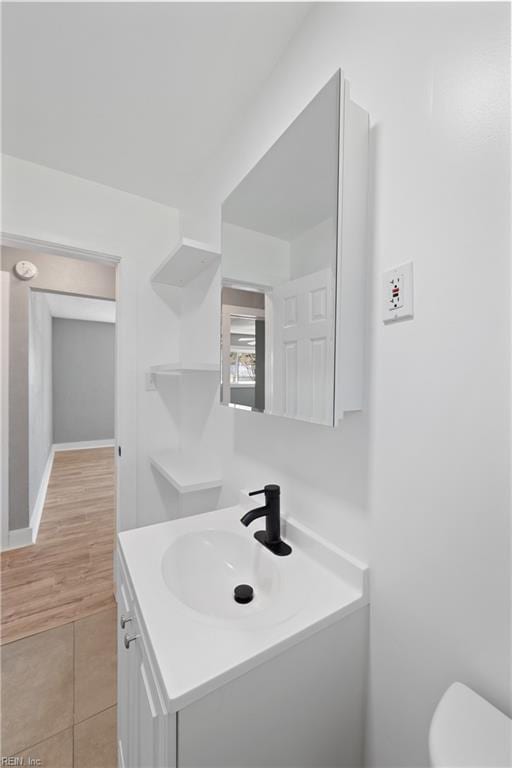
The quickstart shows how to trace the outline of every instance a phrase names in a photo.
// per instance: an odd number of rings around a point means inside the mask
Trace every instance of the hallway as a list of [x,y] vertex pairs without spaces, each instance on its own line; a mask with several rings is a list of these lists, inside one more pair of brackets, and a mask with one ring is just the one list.
[[1,640],[2,644],[69,622],[114,605],[113,590],[113,553],[115,533],[115,489],[114,447],[56,452],[38,538],[34,546],[4,552],[1,559]]
[[38,759],[51,768],[113,768],[116,764],[116,608],[113,592],[113,552],[115,537],[115,482],[114,447],[56,452],[37,543],[30,547],[4,552],[1,558],[2,727],[2,755]]

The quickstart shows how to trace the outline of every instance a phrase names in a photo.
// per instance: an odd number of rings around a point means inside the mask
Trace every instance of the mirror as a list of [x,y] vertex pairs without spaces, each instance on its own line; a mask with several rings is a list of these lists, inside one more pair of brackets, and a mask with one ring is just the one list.
[[221,399],[223,404],[332,426],[335,422],[334,393],[335,363],[340,97],[339,71],[317,95],[227,198],[222,207],[222,318],[221,351],[222,356]]

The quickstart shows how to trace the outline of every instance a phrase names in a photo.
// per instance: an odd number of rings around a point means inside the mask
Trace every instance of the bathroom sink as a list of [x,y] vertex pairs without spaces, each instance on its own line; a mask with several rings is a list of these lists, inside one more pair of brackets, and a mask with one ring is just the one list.
[[[119,533],[120,566],[137,601],[137,620],[145,638],[144,643],[166,691],[168,711],[177,711],[203,696],[368,603],[367,567],[292,519],[283,518],[283,536],[292,547],[292,553],[285,557],[278,557],[254,538],[254,531],[244,527],[239,520],[255,502],[242,493],[240,505]],[[253,587],[254,597],[249,603],[235,602],[234,589],[242,583]]]
[[[163,578],[169,590],[185,605],[202,614],[223,618],[243,619],[249,612],[261,611],[269,606],[271,597],[279,591],[279,574],[275,563],[251,539],[230,531],[209,528],[179,535],[165,552],[162,559]],[[250,585],[254,591],[254,597],[250,604],[240,604],[234,600],[234,588],[242,584]]]

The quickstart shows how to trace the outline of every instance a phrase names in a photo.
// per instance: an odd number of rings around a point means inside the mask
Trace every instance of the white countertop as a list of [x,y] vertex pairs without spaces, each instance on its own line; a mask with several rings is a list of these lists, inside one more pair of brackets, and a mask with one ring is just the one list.
[[[264,521],[258,520],[246,529],[239,521],[246,508],[242,505],[119,533],[120,554],[134,590],[143,626],[144,635],[158,672],[170,712],[179,710],[225,683],[237,677],[306,637],[368,603],[368,574],[366,565],[329,544],[291,519],[283,522],[283,537],[294,549],[288,557],[277,557],[255,540],[253,534],[264,527]],[[191,566],[186,543],[195,536],[214,539],[219,530],[230,541],[240,542],[242,568],[234,571],[234,588],[243,570],[245,559],[250,559],[253,573],[264,574],[255,590],[255,599],[247,605],[235,604],[230,591],[219,615],[210,615],[193,609],[168,587],[164,571],[180,569],[180,557],[186,570],[197,570],[197,583],[204,586],[206,599],[216,588],[216,581],[210,577],[211,561],[197,557]]]

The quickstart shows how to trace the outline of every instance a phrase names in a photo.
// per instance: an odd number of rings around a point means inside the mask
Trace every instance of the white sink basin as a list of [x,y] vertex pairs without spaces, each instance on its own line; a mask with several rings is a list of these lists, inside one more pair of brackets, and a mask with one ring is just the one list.
[[[168,712],[177,711],[320,629],[340,619],[368,602],[366,566],[317,536],[294,520],[283,520],[283,539],[292,546],[293,552],[284,558],[274,555],[254,538],[254,531],[262,528],[261,522],[246,529],[239,521],[243,513],[255,503],[247,497],[242,505],[119,533],[121,567],[128,576],[139,607],[137,619],[144,631],[145,642],[166,693]],[[250,584],[254,590],[254,600],[242,605],[234,601],[234,587],[240,584]]]
[[[263,610],[270,605],[270,598],[279,591],[280,578],[276,564],[267,557],[262,546],[255,546],[252,540],[230,531],[210,529],[186,533],[176,538],[163,555],[162,562],[163,578],[169,590],[185,605],[202,614],[223,618],[239,619],[247,616],[248,610],[252,613]],[[234,601],[234,588],[241,584],[248,584],[254,588],[254,597],[251,603],[241,604]]]

